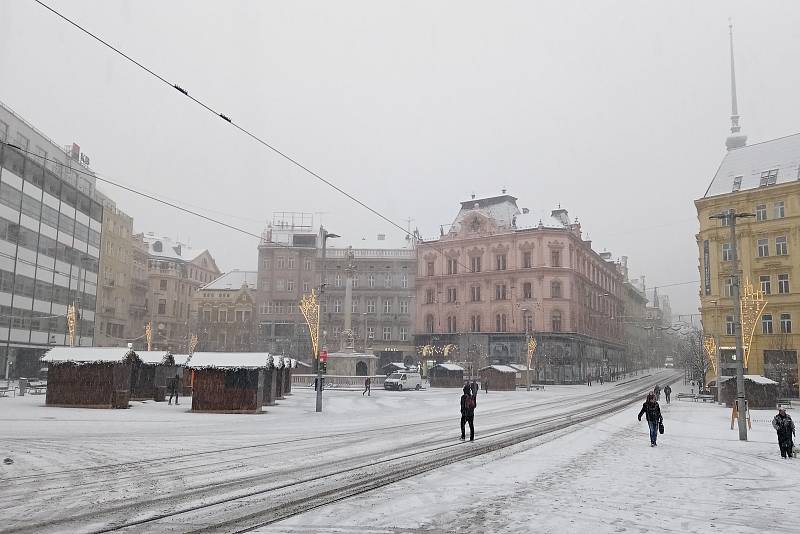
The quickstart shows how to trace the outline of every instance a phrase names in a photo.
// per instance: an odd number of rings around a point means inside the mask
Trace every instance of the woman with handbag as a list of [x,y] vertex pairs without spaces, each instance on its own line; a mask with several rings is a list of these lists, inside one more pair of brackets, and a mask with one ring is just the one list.
[[646,419],[649,427],[650,435],[651,447],[657,446],[657,437],[660,431],[663,435],[663,420],[658,402],[657,402],[653,393],[649,393],[638,415],[638,420],[641,421],[642,414],[646,415]]

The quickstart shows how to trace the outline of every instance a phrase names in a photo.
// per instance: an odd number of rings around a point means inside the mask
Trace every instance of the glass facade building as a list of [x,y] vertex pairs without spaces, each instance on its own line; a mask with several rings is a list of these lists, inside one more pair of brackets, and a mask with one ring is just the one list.
[[95,181],[91,171],[68,153],[0,103],[0,234],[0,373],[9,377],[34,376],[40,371],[39,357],[51,346],[68,344],[67,306],[74,303],[78,311],[75,345],[91,346],[94,342],[94,322],[103,209],[93,198]]

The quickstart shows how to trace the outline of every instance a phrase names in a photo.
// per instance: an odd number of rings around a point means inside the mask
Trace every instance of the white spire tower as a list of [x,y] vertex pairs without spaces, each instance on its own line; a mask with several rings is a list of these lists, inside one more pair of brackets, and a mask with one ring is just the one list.
[[731,120],[731,134],[726,140],[726,146],[729,151],[746,145],[747,136],[739,132],[741,128],[739,124],[738,104],[737,100],[735,75],[734,56],[733,44],[732,23],[729,17],[730,60],[731,74],[731,103],[732,107]]

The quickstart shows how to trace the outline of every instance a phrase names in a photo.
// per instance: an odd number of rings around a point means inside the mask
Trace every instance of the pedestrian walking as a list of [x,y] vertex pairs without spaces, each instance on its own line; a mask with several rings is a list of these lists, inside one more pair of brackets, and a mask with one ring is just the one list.
[[487,393],[488,395],[489,387],[489,382],[488,377],[485,381],[484,386],[485,393]]
[[591,374],[587,374],[587,386],[592,386],[592,378]]
[[782,458],[792,459],[793,451],[794,444],[792,439],[795,434],[795,426],[790,416],[786,412],[785,407],[780,406],[778,414],[772,419],[772,426],[777,432],[778,441]]
[[656,401],[660,400],[660,397],[661,389],[659,385],[656,385],[654,388],[653,392]]
[[651,447],[657,446],[657,437],[659,432],[663,433],[663,420],[659,406],[654,394],[650,392],[638,415],[638,420],[641,421],[642,414],[646,415],[646,420],[649,427]]
[[479,387],[477,381],[473,379],[470,385],[470,391],[471,389],[472,396],[477,396],[478,390],[479,392]]
[[671,387],[668,385],[666,385],[663,391],[665,395],[666,403],[670,405]]
[[605,375],[601,374],[599,376],[599,381],[600,385],[603,385],[604,383],[604,376]]
[[362,396],[366,393],[369,397],[371,393],[371,380],[368,376],[365,380],[364,385],[365,388],[363,392],[362,391]]
[[463,394],[460,401],[461,415],[460,425],[461,431],[461,440],[465,440],[465,424],[469,424],[470,434],[470,441],[474,441],[474,413],[477,402],[477,396],[472,394],[471,386],[468,384],[463,387]]
[[169,383],[170,395],[168,404],[171,405],[174,396],[176,406],[179,404],[178,399],[178,393],[179,377],[177,373],[174,377],[170,379]]

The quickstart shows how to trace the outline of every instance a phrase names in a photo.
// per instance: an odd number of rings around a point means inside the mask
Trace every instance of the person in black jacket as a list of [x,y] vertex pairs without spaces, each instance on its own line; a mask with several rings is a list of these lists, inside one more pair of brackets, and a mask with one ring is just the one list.
[[170,395],[168,404],[171,405],[173,397],[175,400],[175,404],[179,405],[178,398],[179,375],[176,373],[175,377],[171,378],[169,381],[169,387]]
[[460,401],[461,417],[460,423],[461,433],[461,440],[465,440],[465,423],[469,423],[470,433],[470,441],[474,441],[474,412],[477,401],[477,395],[472,395],[470,385],[468,384],[463,387],[463,394]]
[[640,421],[643,414],[645,413],[650,432],[651,447],[657,446],[657,438],[659,430],[659,426],[663,421],[659,405],[655,398],[654,393],[649,393],[646,401],[643,405],[638,415],[638,420]]
[[665,395],[666,403],[670,405],[671,387],[668,385],[666,385],[663,391]]
[[773,418],[772,425],[777,432],[778,439],[781,455],[784,458],[791,459],[793,455],[793,446],[794,448],[793,437],[795,434],[795,426],[790,416],[786,412],[784,407],[780,405],[778,414]]

